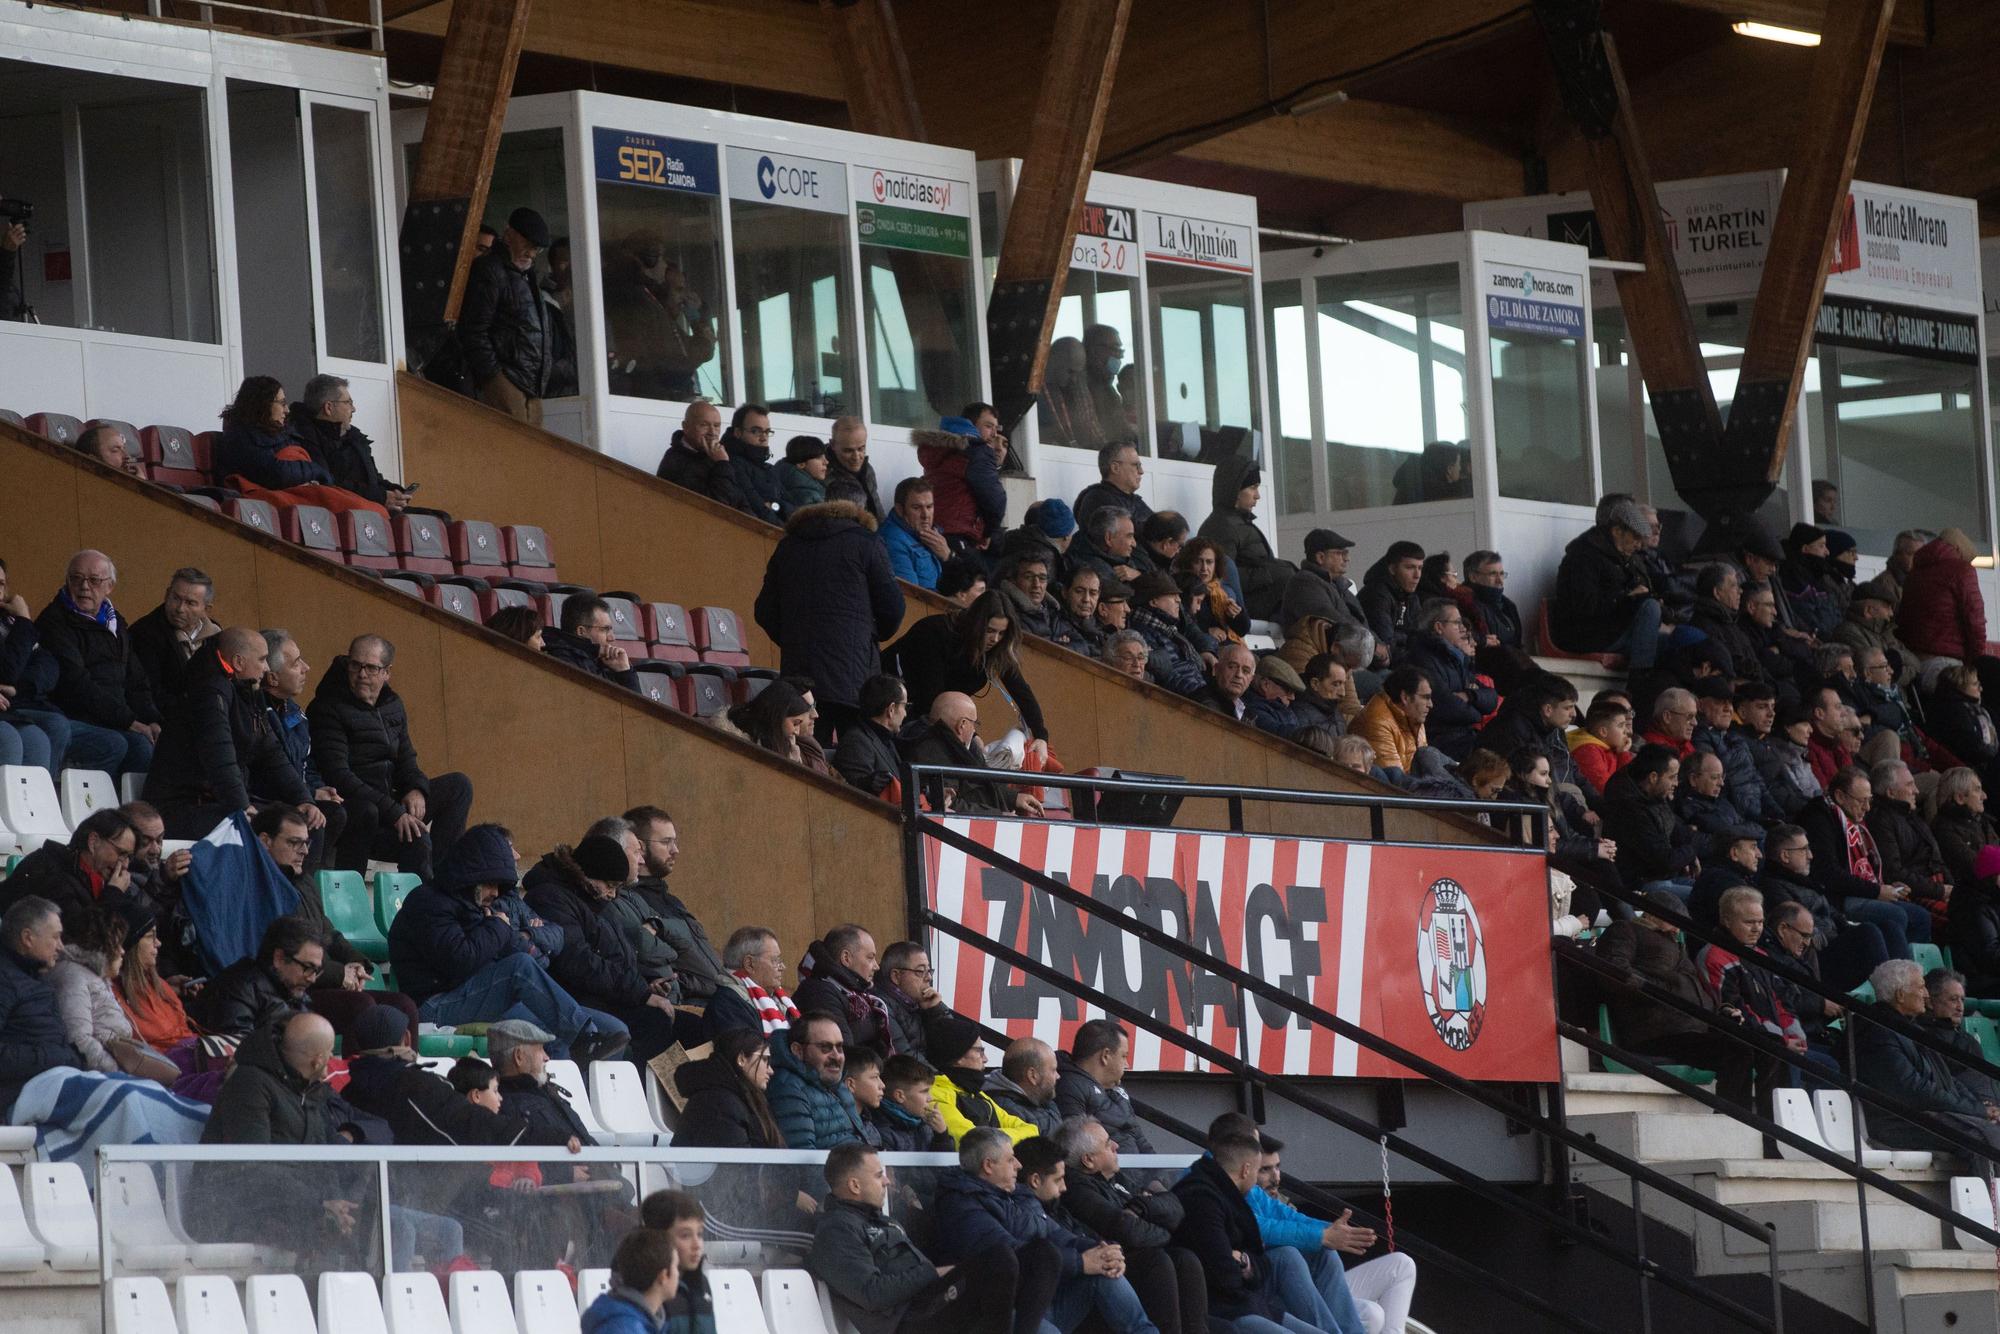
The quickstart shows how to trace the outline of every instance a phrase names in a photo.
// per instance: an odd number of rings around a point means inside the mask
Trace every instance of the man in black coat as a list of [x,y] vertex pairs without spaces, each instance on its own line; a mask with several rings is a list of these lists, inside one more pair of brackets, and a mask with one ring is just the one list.
[[1614,653],[1624,655],[1634,672],[1652,667],[1658,655],[1661,607],[1637,561],[1651,527],[1641,507],[1632,500],[1620,500],[1610,505],[1601,521],[1568,544],[1557,574],[1556,590],[1551,609],[1551,634],[1561,648],[1570,653]]
[[583,1090],[570,1091],[548,1079],[548,1046],[556,1039],[530,1022],[509,1019],[488,1028],[488,1056],[499,1077],[503,1114],[520,1116],[527,1124],[522,1144],[576,1149],[598,1146],[572,1105]]
[[[1366,572],[1358,600],[1367,617],[1368,627],[1377,638],[1378,660],[1400,666],[1420,608],[1417,586],[1421,580],[1425,553],[1420,545],[1412,541],[1400,540],[1391,544],[1382,558]],[[1388,659],[1382,660],[1379,649],[1383,644],[1389,648]]]
[[[902,1053],[891,1027],[889,1011],[880,997],[871,992],[882,960],[871,932],[851,923],[837,926],[809,946],[799,968],[801,980],[793,995],[801,1013],[823,1012],[841,1017],[848,1045],[876,1047],[884,1056]],[[923,1058],[922,1051],[906,1053]]]
[[771,461],[770,441],[772,432],[768,407],[759,403],[745,403],[736,409],[729,428],[723,435],[721,443],[728,456],[737,487],[747,502],[746,511],[773,524],[781,522],[787,511],[783,502],[781,481]]
[[371,857],[394,861],[402,871],[429,875],[434,857],[441,862],[463,831],[472,800],[471,782],[461,773],[447,773],[431,778],[424,774],[412,741],[405,705],[389,684],[395,648],[381,635],[365,634],[353,639],[346,654],[335,659],[307,710],[314,754],[321,772],[343,798],[349,821],[333,858],[338,869],[361,871]]
[[551,241],[546,223],[534,209],[516,208],[500,240],[470,266],[458,326],[466,369],[480,400],[523,421],[539,422],[540,401],[546,393],[553,361],[549,315],[533,280],[533,260]]
[[325,819],[271,724],[260,694],[268,662],[268,646],[260,631],[231,626],[198,653],[187,674],[183,697],[174,705],[161,734],[143,796],[162,813],[169,838],[200,839],[234,812],[249,810],[253,791],[302,810],[309,828],[324,825]]
[[1658,884],[1685,898],[1699,869],[1700,837],[1676,815],[1672,803],[1680,781],[1680,762],[1667,746],[1647,744],[1607,785],[1604,804],[1602,835],[1618,844],[1616,865],[1628,887],[1641,890]]
[[78,1052],[70,1042],[54,991],[45,975],[61,956],[63,935],[57,907],[45,899],[29,895],[16,901],[0,918],[0,1116],[11,1108],[24,1084],[50,1068],[83,1066]]
[[1909,942],[1929,942],[1932,937],[1931,914],[1913,899],[1911,888],[1884,875],[1882,858],[1866,822],[1873,800],[1872,784],[1862,771],[1849,767],[1833,775],[1824,797],[1808,802],[1797,818],[1811,845],[1814,881],[1846,917],[1877,926],[1892,958],[1910,958]]
[[257,1028],[309,1010],[307,994],[325,967],[325,946],[309,923],[297,916],[276,918],[266,929],[256,952],[225,969],[207,984],[191,1003],[191,1014],[205,1032],[240,1037]]
[[1421,608],[1405,654],[1406,664],[1417,669],[1433,684],[1434,704],[1425,724],[1429,743],[1456,761],[1461,761],[1470,753],[1482,720],[1499,706],[1500,698],[1492,687],[1477,680],[1470,654],[1463,646],[1464,616],[1456,601],[1437,599]]
[[525,1117],[518,1112],[492,1111],[456,1092],[448,1081],[420,1064],[410,1046],[407,1018],[392,1007],[375,1006],[357,1023],[353,1046],[345,1050],[350,1077],[342,1095],[353,1106],[388,1123],[397,1145],[453,1146],[517,1144],[523,1142],[528,1129]]
[[144,668],[131,648],[129,627],[110,602],[118,578],[114,564],[101,551],[83,550],[70,558],[63,588],[35,620],[40,648],[55,659],[58,674],[49,701],[70,720],[70,763],[81,761],[80,741],[105,760],[102,766],[116,778],[127,772],[145,772],[149,768],[161,721]]
[[[1989,1158],[2000,1159],[2000,1105],[1979,1098],[1958,1081],[1948,1057],[1880,1023],[1860,1023],[1855,1031],[1856,1078],[1869,1087],[1918,1108],[1922,1118],[1914,1121],[1870,1108],[1868,1119],[1869,1138],[1882,1147],[1959,1152],[1924,1131],[1926,1124],[1940,1126],[1986,1145]],[[1906,959],[1891,959],[1878,966],[1870,978],[1878,1000],[1893,1010],[1906,1026],[1920,1026],[1930,1004],[1921,967]],[[1982,1173],[1991,1168],[1990,1161],[1974,1164]]]
[[671,815],[659,806],[641,805],[622,813],[639,842],[644,874],[620,891],[642,899],[651,918],[664,932],[663,941],[675,952],[674,969],[683,1001],[707,1000],[723,987],[728,968],[703,923],[669,885],[679,858],[678,828]]
[[1155,511],[1138,493],[1144,473],[1144,466],[1136,446],[1128,442],[1118,442],[1099,447],[1097,462],[1100,480],[1079,492],[1072,505],[1073,518],[1080,529],[1087,529],[1092,514],[1106,505],[1113,505],[1130,513],[1136,526],[1142,526]]
[[671,982],[665,978],[648,981],[641,973],[632,945],[599,910],[599,903],[614,897],[632,878],[628,850],[603,833],[584,837],[573,849],[558,845],[522,879],[526,903],[546,922],[563,928],[564,943],[551,960],[550,974],[580,1005],[613,1015],[631,1031],[634,1058],[647,1062],[674,1043],[676,1013],[671,997]]
[[329,473],[334,485],[397,513],[408,506],[408,491],[384,479],[374,459],[371,439],[353,426],[355,406],[348,380],[322,374],[307,381],[299,402],[292,403],[287,416],[292,434]]
[[681,428],[675,431],[656,471],[658,477],[734,509],[755,514],[755,510],[740,488],[730,455],[721,441],[721,416],[718,408],[712,403],[699,398],[687,406]]
[[543,629],[544,652],[549,656],[599,679],[639,692],[640,684],[626,651],[615,642],[615,622],[608,603],[601,597],[577,595],[565,599],[561,609],[558,627]]
[[131,821],[118,809],[99,809],[82,820],[66,845],[48,842],[24,859],[0,885],[0,912],[30,896],[49,901],[66,920],[74,923],[77,913],[90,908],[110,908],[133,921],[147,909],[131,892],[130,862],[137,849],[137,833]]
[[874,796],[887,797],[893,786],[900,792],[901,759],[898,739],[907,714],[908,692],[898,677],[876,674],[861,686],[857,711],[862,715],[859,721],[843,730],[831,760],[836,772],[854,786]]
[[935,973],[925,946],[913,941],[898,941],[883,950],[870,990],[883,1007],[894,1051],[933,1065],[928,1053],[929,1030],[944,1017],[955,1015],[933,984]]
[[1724,673],[1737,681],[1762,681],[1767,679],[1757,646],[1745,632],[1741,615],[1743,595],[1742,580],[1736,568],[1724,561],[1703,566],[1696,578],[1694,607],[1689,623],[1707,635],[1709,640],[1727,656],[1729,664]]
[[1162,1331],[1205,1329],[1208,1309],[1207,1281],[1199,1258],[1189,1249],[1171,1244],[1186,1215],[1181,1199],[1171,1192],[1136,1192],[1120,1177],[1118,1144],[1097,1121],[1074,1117],[1061,1123],[1051,1137],[1064,1154],[1068,1169],[1061,1206],[1071,1219],[1101,1239],[1120,1246],[1127,1260],[1127,1277]]
[[754,608],[756,621],[779,647],[781,672],[811,676],[820,713],[815,732],[823,747],[862,717],[859,706],[862,683],[881,672],[880,643],[893,637],[902,623],[906,604],[882,544],[875,536],[875,521],[863,508],[847,500],[804,506],[788,519],[785,535],[770,558]]
[[1172,1231],[1172,1244],[1194,1254],[1207,1278],[1208,1311],[1211,1318],[1231,1323],[1251,1317],[1282,1325],[1286,1313],[1270,1291],[1274,1279],[1256,1219],[1247,1200],[1249,1190],[1254,1189],[1261,1160],[1261,1144],[1253,1137],[1225,1137],[1211,1142],[1208,1155],[1196,1161],[1171,1191],[1184,1212],[1181,1221]]
[[156,708],[166,716],[183,694],[189,664],[206,643],[221,633],[222,627],[210,618],[214,584],[206,573],[194,567],[184,567],[173,572],[161,605],[131,624],[131,649],[146,673]]
[[[1329,529],[1315,529],[1308,533],[1304,542],[1304,564],[1288,579],[1282,592],[1278,624],[1287,630],[1309,616],[1366,629],[1370,627],[1369,617],[1346,575],[1354,542]],[[1388,646],[1378,644],[1376,666],[1388,662]]]
[[854,416],[842,416],[833,421],[829,434],[828,469],[825,481],[828,500],[848,500],[860,505],[880,523],[887,517],[880,495],[875,469],[867,457],[867,430],[865,422]]
[[1917,811],[1918,789],[1908,764],[1899,759],[1877,763],[1869,773],[1874,796],[1865,821],[1876,842],[1883,865],[1883,879],[1910,886],[1914,898],[1935,914],[1943,909],[1953,890],[1952,876],[1933,832]]
[[[940,693],[932,704],[929,726],[905,749],[906,758],[911,764],[988,769],[983,748],[975,744],[978,721],[977,705],[970,696],[953,690]],[[959,813],[1019,814],[1033,818],[1042,815],[1042,805],[1027,788],[997,782],[928,775],[923,780],[923,793],[933,812],[949,810]]]

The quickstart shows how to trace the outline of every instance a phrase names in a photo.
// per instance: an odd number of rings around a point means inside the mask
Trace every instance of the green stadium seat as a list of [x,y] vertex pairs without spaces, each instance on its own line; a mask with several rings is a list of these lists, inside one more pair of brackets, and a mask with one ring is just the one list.
[[1864,981],[1851,990],[1849,994],[1858,1004],[1873,1004],[1877,998],[1870,981]]
[[417,1051],[420,1056],[439,1057],[486,1056],[486,1043],[484,1037],[454,1033],[419,1035]]
[[1965,1031],[1978,1041],[1984,1059],[1989,1063],[2000,1065],[2000,1026],[1990,1017],[1968,1014],[1962,1020]]
[[1911,942],[1910,947],[1913,959],[1927,976],[1933,970],[1950,967],[1943,950],[1934,943]]
[[[1715,1073],[1692,1066],[1655,1062],[1663,1072],[1696,1085],[1714,1084]],[[1598,1011],[1600,1037],[1606,1042],[1616,1042],[1611,1025],[1608,1007],[1600,1004]],[[1604,1063],[1607,1072],[1617,1074],[1637,1074],[1641,1072],[1605,1056]]]
[[331,925],[369,959],[380,963],[388,957],[386,936],[377,926],[365,881],[357,871],[320,871],[318,879],[324,908]]
[[422,878],[415,873],[377,872],[375,879],[375,911],[381,934],[385,939],[396,914],[409,893],[422,883]]

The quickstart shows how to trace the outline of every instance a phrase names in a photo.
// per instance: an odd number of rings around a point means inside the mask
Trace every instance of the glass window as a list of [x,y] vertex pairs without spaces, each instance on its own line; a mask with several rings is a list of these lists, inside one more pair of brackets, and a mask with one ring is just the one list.
[[727,365],[726,287],[721,248],[720,202],[717,193],[717,154],[714,146],[598,127],[595,131],[597,190],[607,349],[611,393],[681,403],[698,396],[733,402]]
[[1458,266],[1443,264],[1406,269],[1317,278],[1321,428],[1334,511],[1470,496],[1471,480],[1466,452],[1465,345]]
[[1279,514],[1313,513],[1317,508],[1312,481],[1312,432],[1303,284],[1296,281],[1265,284],[1264,295],[1271,406],[1278,414],[1274,424]]
[[738,319],[743,332],[745,401],[763,402],[776,411],[828,418],[855,411],[852,372],[846,360],[852,345],[852,259],[845,168],[839,164],[785,157],[736,148],[729,149],[733,259]]
[[1495,430],[1495,445],[1500,495],[1511,498],[1580,505],[1594,504],[1586,424],[1581,339],[1496,327],[1489,318],[1488,338]]
[[1953,525],[1971,535],[1982,551],[1991,551],[1984,516],[1984,480],[1981,474],[1977,364],[1915,358],[1898,352],[1830,345],[1823,341],[1815,343],[1820,367],[1819,384],[1804,387],[1800,408],[1815,439],[1814,477],[1832,480],[1839,489],[1839,526],[1853,535],[1864,554],[1887,555],[1897,531],[1917,524],[1935,531]]
[[[869,416],[876,423],[915,428],[930,427],[979,397],[979,363],[969,219],[965,216],[898,204],[862,202],[856,212],[863,271],[863,312],[870,357]],[[876,172],[878,199],[887,191],[900,199],[965,198],[962,183]]]
[[[1225,273],[1173,263],[1149,262],[1147,268],[1153,349],[1154,405],[1159,456],[1211,463],[1233,454],[1258,454],[1256,395],[1251,349],[1252,280],[1248,274]],[[1135,372],[1130,392],[1138,393]]]
[[376,211],[372,116],[367,110],[315,103],[311,108],[315,195],[320,254],[320,279],[327,354],[332,357],[379,363],[385,359],[381,307],[381,290],[376,242]]
[[[1068,273],[1063,299],[1059,303],[1040,418],[1042,442],[1094,448],[1116,441],[1133,443],[1146,452],[1145,435],[1141,421],[1142,395],[1121,393],[1119,385],[1136,380],[1138,283],[1136,277],[1075,266]],[[1087,239],[1079,236],[1077,246],[1085,246]]]

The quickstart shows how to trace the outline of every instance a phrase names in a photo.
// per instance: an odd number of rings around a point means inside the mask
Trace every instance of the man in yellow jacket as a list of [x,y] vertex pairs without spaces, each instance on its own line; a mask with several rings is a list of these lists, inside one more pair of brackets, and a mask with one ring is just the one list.
[[987,1072],[979,1025],[954,1013],[935,1021],[930,1031],[928,1053],[934,1066],[940,1070],[932,1085],[932,1102],[942,1113],[946,1129],[956,1144],[975,1127],[999,1128],[1015,1144],[1039,1134],[1031,1123],[1007,1112],[982,1091]]
[[1369,741],[1380,767],[1410,772],[1417,750],[1427,744],[1424,724],[1434,699],[1431,683],[1415,668],[1403,667],[1390,672],[1375,695],[1350,726],[1350,733]]

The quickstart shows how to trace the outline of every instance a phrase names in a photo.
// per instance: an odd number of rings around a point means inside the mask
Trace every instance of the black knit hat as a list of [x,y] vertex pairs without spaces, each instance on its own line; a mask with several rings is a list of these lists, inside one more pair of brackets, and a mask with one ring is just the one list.
[[926,1048],[931,1064],[941,1069],[956,1063],[981,1040],[981,1029],[975,1022],[954,1013],[942,1016],[931,1024],[927,1035]]
[[619,885],[627,883],[631,878],[631,863],[625,849],[616,841],[605,835],[598,834],[587,837],[574,848],[572,856],[587,878]]

